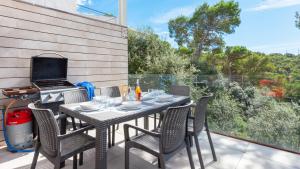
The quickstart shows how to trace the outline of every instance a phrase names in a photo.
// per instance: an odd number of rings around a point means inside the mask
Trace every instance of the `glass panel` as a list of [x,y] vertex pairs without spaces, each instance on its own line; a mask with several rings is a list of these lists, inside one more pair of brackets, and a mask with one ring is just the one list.
[[174,75],[151,75],[145,74],[143,75],[129,75],[129,85],[134,86],[137,79],[140,79],[140,85],[143,91],[148,91],[148,89],[162,89],[168,91],[170,85],[177,84],[190,86],[192,99],[196,100],[202,96],[210,92],[214,93],[214,99],[210,101],[208,109],[209,128],[214,132],[244,139],[292,151],[300,152],[300,109],[299,90],[290,83],[284,84],[275,80],[271,80],[266,77],[231,76],[230,79],[221,75],[207,75],[183,77]]
[[44,7],[52,8],[64,11],[71,13],[79,14],[88,17],[114,23],[117,23],[118,5],[118,0],[96,0],[98,1],[90,0],[21,0],[23,1],[34,4],[35,5],[46,6]]

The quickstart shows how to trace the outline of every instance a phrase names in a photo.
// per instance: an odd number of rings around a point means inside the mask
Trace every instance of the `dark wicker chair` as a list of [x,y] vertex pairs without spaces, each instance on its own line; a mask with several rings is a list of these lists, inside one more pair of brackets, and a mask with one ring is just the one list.
[[[67,91],[63,93],[64,101],[65,105],[66,104],[78,103],[85,102],[89,101],[87,91],[84,89],[80,89],[76,90],[73,90]],[[77,127],[81,128],[86,127],[90,124],[87,124],[87,123],[80,120],[73,118],[75,117],[69,117],[71,118],[71,122],[74,130],[77,130]],[[83,163],[83,153],[80,153],[79,161],[79,165],[82,165]],[[88,131],[85,132],[88,134]]]
[[[100,90],[100,94],[101,96],[116,97],[121,97],[121,95],[120,90],[118,86],[113,86],[109,87],[101,87]],[[114,146],[115,144],[115,135],[116,125],[112,125],[112,129],[110,126],[109,131],[109,138],[108,136],[109,142],[108,140],[109,147]],[[119,127],[119,124],[117,124],[117,131]]]
[[121,97],[120,91],[118,86],[112,86],[110,87],[101,87],[100,90],[100,95],[104,96],[113,97]]
[[190,139],[189,139],[192,143],[192,137],[194,137],[194,139],[196,146],[198,157],[200,164],[202,169],[204,169],[204,165],[202,157],[199,143],[198,138],[199,135],[205,127],[207,134],[214,161],[217,161],[217,159],[214,148],[210,133],[208,126],[206,110],[207,108],[208,102],[213,95],[211,93],[211,95],[200,98],[196,104],[193,104],[194,109],[194,113],[192,117],[191,115],[189,118],[188,135]]
[[[170,88],[169,93],[173,95],[182,96],[190,96],[190,88],[189,86],[181,85],[183,86],[179,85],[174,85],[170,86]],[[164,112],[159,113],[159,120],[158,127],[160,127],[162,120],[166,111],[162,111]],[[154,128],[156,128],[156,114],[154,114]]]
[[95,147],[95,138],[83,133],[91,128],[91,126],[79,129],[73,132],[67,134],[61,135],[59,129],[56,119],[53,113],[50,109],[40,109],[36,107],[37,104],[32,103],[27,106],[32,110],[32,111],[38,125],[38,134],[33,161],[30,169],[35,169],[39,153],[43,154],[50,162],[54,164],[54,169],[60,169],[60,163],[73,156],[73,169],[77,169],[77,154],[87,150]]
[[174,95],[185,96],[190,96],[190,88],[189,86],[181,85],[183,86],[177,85],[173,85],[171,86],[170,87],[170,94]]
[[[190,110],[190,105],[184,105],[186,106],[173,107],[168,109],[163,120],[160,130],[156,132],[152,132],[148,130],[142,129],[138,127],[126,124],[124,125],[125,141],[125,169],[129,169],[129,155],[131,148],[137,148],[145,151],[155,156],[159,159],[158,164],[160,168],[165,169],[165,160],[166,160],[173,155],[183,148],[186,147],[189,159],[190,164],[192,169],[194,169],[194,165],[190,149],[189,141],[187,135],[187,121],[188,113]],[[130,140],[129,132],[129,128],[137,130],[143,133],[143,134]]]
[[[64,100],[64,104],[68,104],[77,103],[85,102],[89,101],[88,96],[88,95],[85,89],[79,89],[77,90],[73,90],[64,92],[63,94]],[[83,122],[80,120],[75,119],[72,117],[71,116],[73,128],[76,129],[77,126],[82,127],[87,126],[87,123]]]

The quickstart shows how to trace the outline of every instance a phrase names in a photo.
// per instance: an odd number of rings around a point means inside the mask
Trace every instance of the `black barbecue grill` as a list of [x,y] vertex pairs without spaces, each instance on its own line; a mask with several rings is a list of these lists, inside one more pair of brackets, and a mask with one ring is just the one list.
[[40,99],[42,103],[50,103],[63,101],[63,92],[70,90],[77,89],[73,84],[67,81],[68,59],[58,54],[54,53],[47,53],[37,56],[31,57],[31,81],[33,85],[39,89],[40,93]]

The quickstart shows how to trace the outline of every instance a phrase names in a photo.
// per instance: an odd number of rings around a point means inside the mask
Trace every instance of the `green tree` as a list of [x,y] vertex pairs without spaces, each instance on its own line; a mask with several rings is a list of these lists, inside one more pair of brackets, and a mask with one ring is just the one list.
[[299,12],[296,12],[296,17],[295,15],[296,18],[296,22],[295,20],[296,27],[300,29],[300,16]]
[[198,8],[191,17],[180,16],[174,19],[169,21],[169,27],[170,37],[175,39],[179,46],[185,46],[190,47],[193,51],[193,55],[191,60],[193,64],[198,64],[199,60],[198,60],[203,51],[207,51],[213,49],[222,47],[224,45],[223,34],[231,34],[235,32],[235,28],[240,25],[240,13],[241,11],[238,3],[232,0],[227,1],[222,0],[216,4],[211,6],[205,3]]
[[250,82],[255,85],[258,83],[258,79],[265,78],[270,73],[268,72],[272,72],[275,70],[275,66],[274,65],[269,57],[258,53],[252,52],[251,53],[251,54],[244,58],[240,60],[237,60],[236,64],[235,62],[235,68],[237,71],[236,73],[244,80],[246,80]]
[[129,74],[139,74],[143,73],[152,74],[171,74],[175,75],[184,74],[188,74],[192,73],[194,69],[190,65],[189,67],[189,62],[187,58],[179,55],[180,52],[173,48],[171,46],[168,42],[161,40],[158,35],[153,32],[150,28],[146,28],[138,31],[129,30],[128,34],[129,66]]
[[238,69],[233,69],[239,66],[236,64],[239,59],[241,59],[245,58],[250,55],[250,53],[246,47],[240,46],[228,46],[230,47],[226,47],[225,54],[224,62],[225,62],[223,69],[223,71],[228,73],[229,80],[233,79],[232,78],[232,74],[234,73],[236,74],[238,73]]

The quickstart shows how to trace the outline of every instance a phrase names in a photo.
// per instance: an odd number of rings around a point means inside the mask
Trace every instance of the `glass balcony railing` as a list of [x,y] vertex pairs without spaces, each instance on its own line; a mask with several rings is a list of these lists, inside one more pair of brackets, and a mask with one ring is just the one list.
[[210,129],[214,132],[262,144],[289,151],[300,152],[300,106],[299,93],[298,89],[289,87],[298,81],[288,82],[281,82],[261,77],[251,77],[231,76],[230,79],[219,75],[184,76],[168,75],[150,75],[129,75],[128,82],[130,86],[134,86],[138,78],[140,81],[140,85],[143,91],[148,91],[148,89],[162,89],[168,91],[170,85],[186,85],[190,86],[192,99],[195,100],[208,93],[214,93],[214,99],[210,101],[208,108],[208,117]]
[[34,5],[38,5],[63,11],[71,13],[73,13],[87,17],[113,23],[117,23],[118,5],[118,0],[106,1],[100,1],[80,0],[20,0]]

